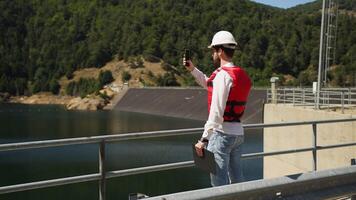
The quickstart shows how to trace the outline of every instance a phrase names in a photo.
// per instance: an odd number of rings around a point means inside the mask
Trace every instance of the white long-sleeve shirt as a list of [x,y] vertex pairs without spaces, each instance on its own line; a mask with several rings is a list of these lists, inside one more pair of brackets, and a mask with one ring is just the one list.
[[[207,122],[205,123],[204,130],[202,137],[203,138],[209,139],[213,131],[214,130],[228,134],[239,135],[243,135],[244,133],[242,126],[240,122],[224,122],[223,117],[228,97],[233,80],[227,72],[221,69],[216,75],[213,81],[213,89],[212,98],[209,116]],[[208,77],[206,75],[196,68],[190,73],[194,76],[197,83],[206,89],[207,89],[207,81]],[[228,63],[223,66],[226,67],[234,67],[233,63]]]

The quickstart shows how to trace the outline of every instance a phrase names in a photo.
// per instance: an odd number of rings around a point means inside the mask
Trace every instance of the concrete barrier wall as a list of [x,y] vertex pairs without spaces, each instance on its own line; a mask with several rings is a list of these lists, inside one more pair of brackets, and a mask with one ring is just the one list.
[[[264,152],[301,148],[312,146],[313,129],[311,125],[275,128],[266,128],[264,131]],[[286,122],[307,121],[317,120],[340,119],[356,117],[350,114],[343,114],[335,112],[331,112],[320,110],[316,110],[309,108],[295,107],[291,105],[277,104],[265,104],[264,121],[266,123]],[[269,156],[264,158],[264,178],[269,178],[298,173],[312,171],[312,152],[299,153],[276,156]],[[323,124],[317,126],[317,145],[327,145],[354,142],[356,141],[356,123],[347,122],[343,123]],[[324,150],[319,150],[317,154],[317,170],[336,168],[344,166],[349,166],[352,158],[356,158],[356,146],[351,147],[346,147]]]
[[[207,90],[200,88],[130,88],[114,108],[114,110],[118,110],[151,114],[173,117],[192,119],[205,121],[208,117],[207,102]],[[263,115],[263,103],[266,97],[266,90],[252,90],[250,94],[245,113],[242,120],[245,123],[262,123]]]
[[144,113],[158,115],[173,117],[185,118],[197,120],[203,120],[207,118],[207,114],[206,91],[202,89],[191,89],[169,88],[130,88],[122,99],[118,103],[115,107],[115,110],[120,110],[124,111]]

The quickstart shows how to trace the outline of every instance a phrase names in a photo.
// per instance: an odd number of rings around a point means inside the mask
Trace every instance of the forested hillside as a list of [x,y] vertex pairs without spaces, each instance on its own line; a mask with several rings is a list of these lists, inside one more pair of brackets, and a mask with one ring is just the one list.
[[[177,68],[179,73],[185,73],[180,64],[180,56],[184,48],[190,48],[193,52],[194,61],[206,74],[212,71],[210,52],[206,48],[215,32],[219,30],[229,30],[235,35],[241,48],[234,57],[234,62],[246,68],[253,79],[255,86],[267,85],[270,77],[275,74],[281,77],[283,84],[296,85],[306,85],[316,80],[316,72],[318,61],[321,12],[321,1],[285,10],[266,6],[245,0],[227,0],[223,2],[215,0],[97,0],[1,0],[0,8],[0,92],[7,92],[15,95],[28,94],[44,91],[59,92],[58,79],[65,75],[70,79],[75,70],[88,67],[101,67],[107,62],[115,58],[128,60],[131,56],[158,57]],[[330,84],[345,86],[355,85],[356,73],[356,6],[354,0],[339,0],[341,10],[338,21],[338,33],[336,62],[330,75]],[[187,84],[194,84],[187,74]]]

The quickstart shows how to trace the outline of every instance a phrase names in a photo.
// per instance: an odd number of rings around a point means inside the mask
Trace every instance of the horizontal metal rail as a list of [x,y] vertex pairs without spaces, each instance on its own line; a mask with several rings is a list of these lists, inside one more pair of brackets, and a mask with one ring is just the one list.
[[241,155],[241,158],[248,159],[252,159],[260,157],[269,156],[278,155],[294,153],[304,152],[309,151],[311,151],[315,148],[309,147],[311,148],[305,148],[295,149],[279,151],[266,152],[258,153],[253,153],[245,154]]
[[140,174],[151,172],[161,171],[175,169],[186,168],[195,166],[194,161],[186,161],[184,162],[172,163],[145,167],[129,169],[113,171],[106,173],[106,177],[109,178],[119,177],[124,176]]
[[310,172],[302,174],[298,174],[289,176],[276,178],[259,180],[240,183],[211,188],[200,189],[196,190],[164,195],[148,198],[146,200],[209,200],[216,200],[255,199],[265,200],[276,199],[300,199],[317,200],[341,197],[347,195],[351,196],[356,194],[356,166],[352,166],[336,169]]
[[317,150],[330,149],[335,148],[346,147],[351,146],[355,146],[356,144],[356,142],[353,142],[351,143],[336,144],[332,145],[318,146],[317,145]]
[[192,128],[190,129],[166,130],[158,131],[138,132],[123,134],[108,135],[98,136],[85,137],[64,139],[50,140],[39,141],[25,142],[4,144],[0,144],[0,152],[5,151],[19,150],[28,149],[42,148],[49,147],[54,147],[70,145],[87,144],[99,143],[103,141],[107,142],[111,142],[127,140],[133,140],[151,138],[168,136],[187,135],[199,133],[204,129],[202,128]]
[[[123,134],[96,136],[74,138],[64,139],[51,140],[37,141],[14,143],[4,144],[0,144],[0,152],[7,151],[42,148],[63,146],[70,145],[88,144],[99,143],[103,141],[107,142],[111,142],[129,140],[152,138],[158,137],[190,135],[200,133],[205,129],[201,128],[191,128],[189,129],[168,130],[156,131],[142,132],[138,132]],[[293,126],[306,125],[317,124],[334,123],[356,121],[356,118],[350,118],[348,119],[322,120],[308,121],[294,122],[280,123],[258,124],[247,124],[243,125],[244,129],[255,129],[277,127]]]
[[[169,130],[161,131],[139,132],[124,134],[98,136],[74,138],[53,140],[41,141],[25,142],[5,144],[0,144],[0,152],[9,151],[28,149],[63,146],[68,145],[91,144],[92,143],[104,145],[109,142],[160,137],[182,135],[187,135],[201,133],[204,128],[193,128],[189,129]],[[166,170],[190,167],[194,166],[193,161],[187,161],[183,162],[173,163],[159,165],[128,169],[77,176],[42,181],[13,185],[0,187],[0,194],[9,193],[56,186],[83,182],[90,181],[94,181],[111,178],[145,173]],[[317,124],[322,124],[348,122],[356,121],[356,118],[351,118],[347,119],[321,120],[297,122],[261,124],[249,124],[242,126],[246,129],[255,129],[292,126],[311,125],[315,128]],[[317,152],[315,150],[350,146],[356,145],[356,143],[345,143],[326,146],[316,146],[305,148],[269,152],[251,153],[242,155],[242,159],[249,159],[261,157],[309,151]],[[99,162],[104,164],[105,158],[105,154],[99,157]],[[100,148],[105,150],[105,145]],[[314,159],[314,164],[315,166],[316,161]],[[317,137],[315,133],[313,137]]]
[[351,142],[353,143],[348,143],[338,144],[332,145],[318,146],[315,148],[311,147],[295,149],[285,150],[268,152],[254,153],[250,153],[241,155],[241,158],[248,159],[254,159],[260,157],[270,156],[287,154],[304,152],[311,151],[315,149],[318,150],[330,149],[335,148],[345,147],[352,146],[356,146],[356,142]]
[[101,177],[100,173],[96,173],[94,174],[90,174],[78,176],[69,177],[56,179],[42,181],[20,184],[13,185],[0,187],[0,194],[10,193],[23,191],[36,189],[52,187],[57,186],[66,185],[76,183],[87,182],[92,181],[99,180]]
[[[0,194],[10,193],[22,191],[51,187],[77,183],[93,181],[97,181],[101,179],[101,173],[92,174],[77,176],[62,178],[35,182],[20,184],[8,186],[0,187]],[[120,177],[124,176],[140,174],[151,172],[169,170],[174,169],[185,168],[194,166],[194,161],[187,161],[185,162],[174,163],[143,167],[121,170],[107,172],[105,177],[108,178]]]
[[278,127],[295,126],[306,125],[319,124],[338,123],[345,122],[349,122],[356,121],[356,118],[349,118],[345,119],[341,119],[325,120],[304,121],[296,122],[288,122],[278,123],[260,124],[248,124],[242,126],[246,129],[248,129],[265,128]]

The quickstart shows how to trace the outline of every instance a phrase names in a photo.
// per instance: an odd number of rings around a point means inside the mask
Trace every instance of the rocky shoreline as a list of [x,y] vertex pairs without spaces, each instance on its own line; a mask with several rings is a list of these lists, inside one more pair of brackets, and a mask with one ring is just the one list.
[[42,92],[44,93],[40,93],[30,96],[11,96],[8,100],[7,102],[10,103],[29,104],[52,104],[65,105],[74,97],[68,96],[57,95],[53,95],[50,93]]
[[[102,110],[110,101],[102,99],[101,97],[93,95],[88,96],[84,98],[70,96],[64,95],[54,95],[50,93],[44,92],[40,93],[30,96],[6,96],[6,98],[2,98],[3,100],[2,102],[10,103],[29,104],[33,104],[56,105],[64,105],[67,110],[88,110],[93,111],[98,110]],[[6,95],[1,95],[2,97]]]
[[103,99],[99,97],[88,97],[84,98],[76,97],[78,98],[74,98],[67,103],[66,106],[67,110],[92,110],[90,111],[97,110],[101,110],[106,106],[108,102]]

